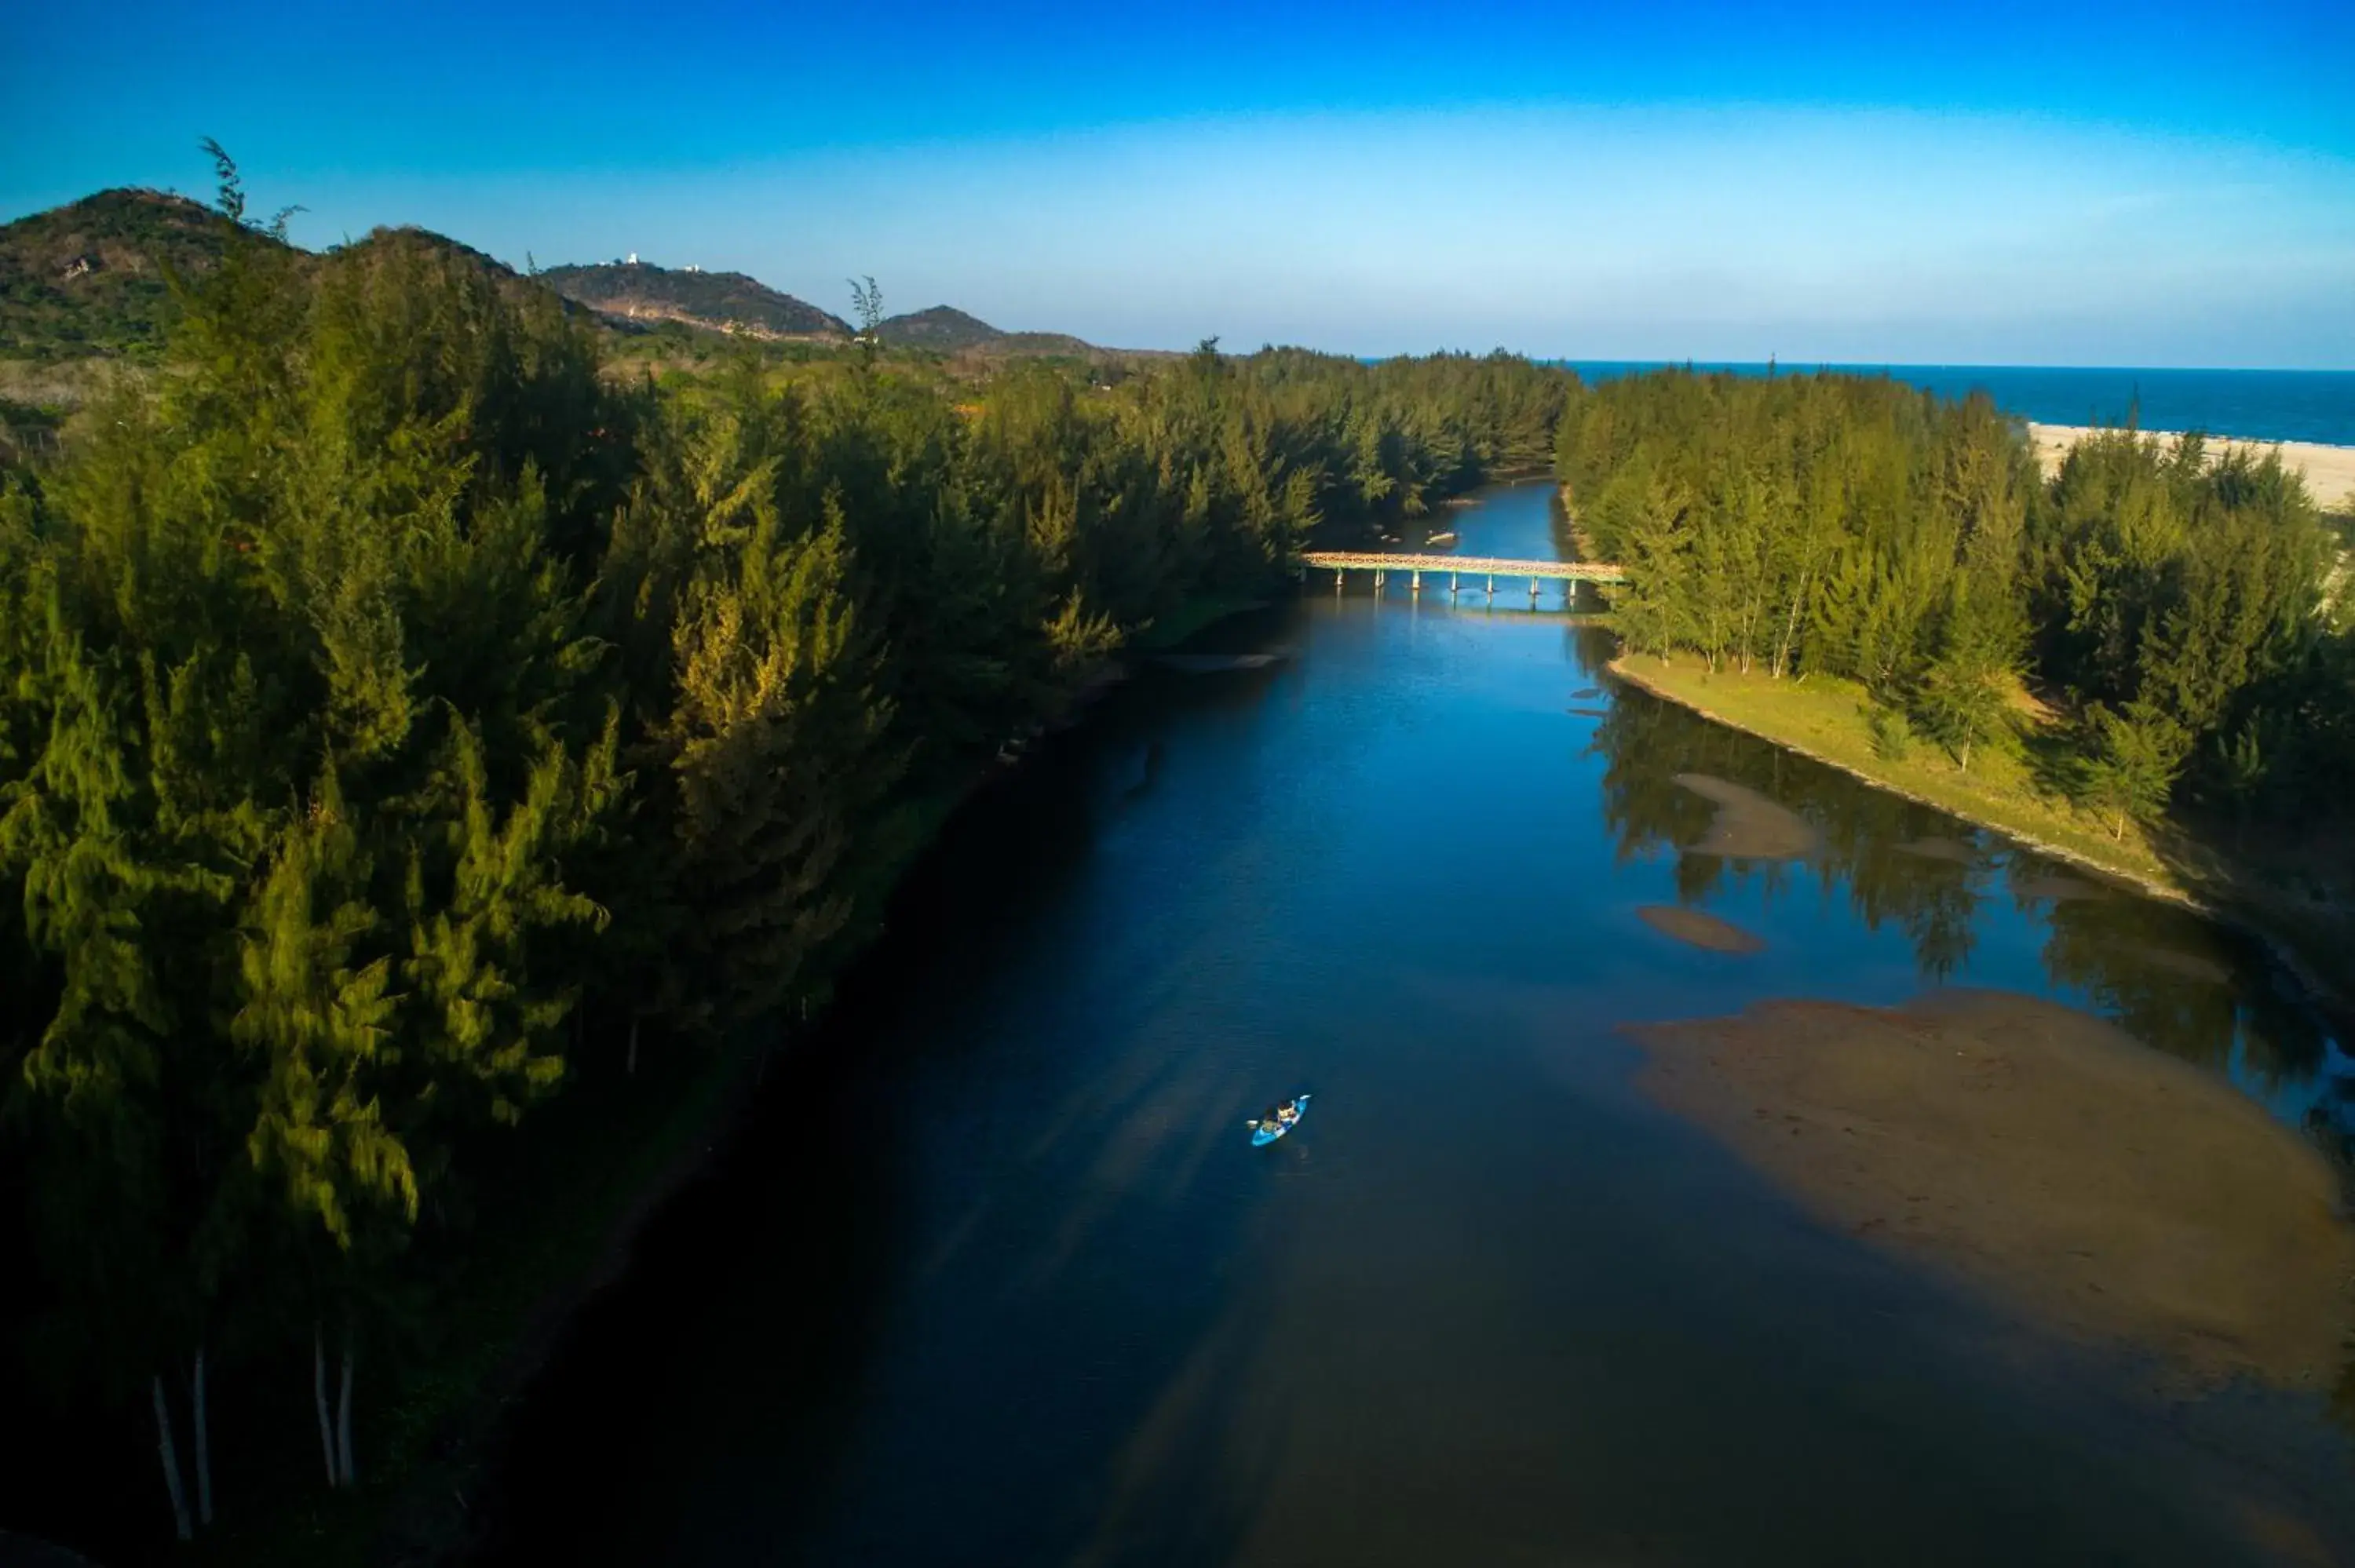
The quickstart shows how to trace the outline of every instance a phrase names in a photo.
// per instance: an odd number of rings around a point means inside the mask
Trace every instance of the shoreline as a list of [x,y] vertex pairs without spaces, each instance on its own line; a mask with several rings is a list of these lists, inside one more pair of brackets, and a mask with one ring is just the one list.
[[[2218,452],[2227,449],[2271,450],[2278,453],[2285,467],[2303,475],[2317,504],[2326,512],[2355,513],[2355,446],[2211,434],[2205,437]],[[2057,471],[2068,451],[2083,438],[2098,432],[2092,427],[2049,424],[2025,420],[2028,441],[2041,474],[2048,479]],[[2186,432],[2142,429],[2138,434],[2171,440]]]
[[[2355,998],[2342,981],[2325,976],[2306,956],[2307,944],[2251,908],[2248,897],[2222,897],[2186,880],[2157,878],[2146,871],[2043,838],[2028,830],[1995,820],[1988,811],[1962,801],[1932,796],[1887,776],[1813,747],[1799,739],[1713,708],[1672,684],[1635,668],[1636,656],[1621,652],[1605,668],[1613,678],[1723,727],[1732,729],[1854,778],[1874,789],[1912,801],[1995,834],[2035,854],[2063,863],[2219,923],[2251,939],[2299,986],[2312,1004],[2342,1029],[2355,1025]],[[2318,935],[2307,939],[2329,947],[2344,947],[2337,938]]]
[[[480,1529],[496,1518],[496,1502],[482,1489],[502,1464],[513,1432],[506,1413],[552,1361],[572,1320],[633,1268],[640,1243],[656,1219],[746,1134],[759,1113],[759,1092],[768,1069],[801,1044],[791,1037],[752,1043],[753,1028],[689,1075],[664,1118],[650,1171],[599,1224],[593,1255],[583,1268],[554,1271],[541,1285],[470,1407],[456,1414],[458,1437],[449,1453],[412,1460],[381,1481],[372,1501],[380,1510],[350,1542],[349,1562],[393,1557],[405,1562],[462,1559],[481,1544]],[[895,906],[941,846],[956,820],[977,806],[998,783],[1033,760],[1028,737],[1014,752],[979,758],[957,781],[902,803],[912,830],[876,870],[877,902],[835,969],[835,980],[846,982],[871,960]],[[1083,724],[1098,704],[1151,657],[1220,622],[1263,607],[1271,601],[1207,594],[1188,599],[1157,638],[1150,630],[1112,655],[1057,708],[1036,722],[1039,734],[1060,733]],[[824,1025],[815,1018],[795,1033],[816,1038]]]

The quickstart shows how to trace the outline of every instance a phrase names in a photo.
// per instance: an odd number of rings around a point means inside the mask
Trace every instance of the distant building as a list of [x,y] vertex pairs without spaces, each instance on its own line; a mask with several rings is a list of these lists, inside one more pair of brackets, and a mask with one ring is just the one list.
[[639,259],[637,253],[632,252],[628,254],[626,264],[634,266],[639,264]]

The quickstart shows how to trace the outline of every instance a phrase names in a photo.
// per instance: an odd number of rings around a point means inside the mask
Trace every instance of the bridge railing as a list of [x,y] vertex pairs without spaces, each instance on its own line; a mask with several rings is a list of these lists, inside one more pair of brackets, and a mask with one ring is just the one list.
[[1619,583],[1625,581],[1625,569],[1617,564],[1526,559],[1438,554],[1312,551],[1300,557],[1305,566],[1344,573],[1353,570],[1403,571],[1412,573],[1440,572],[1463,576]]

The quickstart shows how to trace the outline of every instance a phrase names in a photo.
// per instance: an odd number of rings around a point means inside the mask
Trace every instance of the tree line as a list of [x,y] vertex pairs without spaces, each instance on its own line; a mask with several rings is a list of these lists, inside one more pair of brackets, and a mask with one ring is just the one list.
[[19,1353],[69,1405],[147,1425],[174,1529],[186,1539],[215,1516],[209,1388],[298,1364],[307,1398],[279,1417],[315,1431],[326,1486],[351,1485],[372,1348],[417,1340],[492,1192],[480,1180],[567,1086],[773,1037],[826,992],[918,820],[998,746],[1060,711],[1124,641],[1199,595],[1265,592],[1311,535],[1379,527],[1508,469],[1545,462],[1569,382],[1507,355],[1364,364],[1297,352],[1195,353],[1095,386],[1066,366],[1015,366],[977,388],[862,354],[789,364],[752,349],[677,386],[614,373],[593,324],[543,289],[430,234],[389,230],[301,264],[251,219],[223,161],[223,260],[182,293],[162,372],[77,418],[58,448],[0,472],[0,1179],[25,1194],[30,1266],[10,1293]]
[[1891,380],[1819,374],[1764,378],[1666,371],[1611,382],[1576,397],[1559,426],[1557,462],[1589,546],[1631,569],[1615,623],[1633,652],[1693,652],[1708,663],[1783,678],[1817,673],[1856,680],[1870,695],[1877,740],[1901,749],[1917,734],[1945,747],[1965,771],[1987,745],[2009,743],[2023,681],[2059,705],[2066,736],[2046,772],[2119,832],[2182,802],[2285,819],[2339,802],[2329,782],[2355,762],[2355,633],[2331,585],[2338,546],[2301,481],[2267,452],[2106,429],[2076,445],[2047,482],[2019,430],[1982,396],[1945,402]]

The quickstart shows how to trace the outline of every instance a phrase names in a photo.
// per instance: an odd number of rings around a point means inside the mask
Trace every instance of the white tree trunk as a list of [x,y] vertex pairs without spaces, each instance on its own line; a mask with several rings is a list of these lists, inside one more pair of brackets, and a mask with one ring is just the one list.
[[326,1378],[322,1333],[314,1319],[314,1396],[317,1417],[330,1489],[341,1484],[326,1390]]
[[175,1518],[177,1539],[184,1542],[192,1539],[192,1530],[174,1441],[163,1379],[158,1373],[153,1380],[153,1398],[158,1435],[160,1457]]
[[348,1326],[343,1361],[337,1417],[337,1451],[342,1485],[348,1486],[354,1483],[356,1474],[353,1457],[351,1423],[354,1370],[354,1353]]
[[195,1358],[193,1383],[193,1417],[198,1522],[208,1527],[213,1521],[212,1488],[209,1463],[205,1353],[200,1344]]

